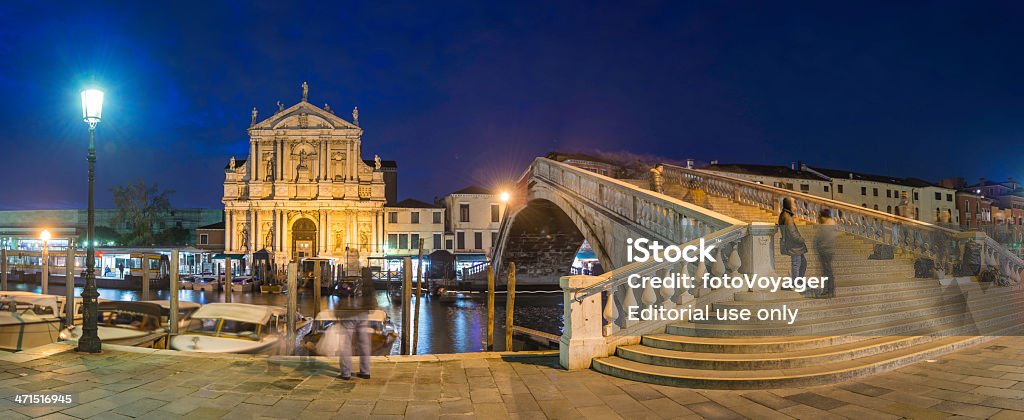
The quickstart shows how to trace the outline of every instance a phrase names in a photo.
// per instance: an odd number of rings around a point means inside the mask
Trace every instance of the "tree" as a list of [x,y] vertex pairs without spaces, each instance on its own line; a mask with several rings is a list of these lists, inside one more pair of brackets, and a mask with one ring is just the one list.
[[148,186],[140,179],[137,184],[130,183],[123,186],[116,186],[111,189],[115,206],[119,210],[114,219],[115,226],[127,226],[128,231],[123,237],[122,242],[128,246],[152,245],[154,240],[153,227],[160,220],[167,215],[171,207],[168,196],[175,191],[169,190],[160,191],[156,182]]

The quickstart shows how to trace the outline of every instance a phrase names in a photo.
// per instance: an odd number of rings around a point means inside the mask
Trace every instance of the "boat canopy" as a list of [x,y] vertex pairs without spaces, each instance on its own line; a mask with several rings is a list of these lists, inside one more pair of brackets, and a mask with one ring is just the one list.
[[[201,305],[197,303],[188,301],[178,301],[179,309],[198,309]],[[170,300],[154,300],[152,301],[146,301],[158,305],[165,309],[170,309]]]
[[149,302],[125,301],[109,301],[97,304],[98,311],[110,311],[114,312],[148,316],[153,318],[159,320],[163,311],[159,305]]
[[318,313],[316,317],[316,321],[329,321],[352,320],[362,320],[374,322],[385,322],[387,318],[387,314],[381,310],[369,310],[347,309],[337,309],[335,310],[323,310]]
[[0,292],[0,299],[12,301],[22,304],[28,304],[40,307],[50,307],[54,314],[59,313],[60,309],[56,296],[50,295],[44,295],[28,292]]
[[235,321],[259,324],[264,324],[268,322],[272,315],[285,313],[285,309],[280,307],[272,306],[244,304],[238,303],[211,303],[201,306],[192,316],[193,318],[208,319],[223,319]]

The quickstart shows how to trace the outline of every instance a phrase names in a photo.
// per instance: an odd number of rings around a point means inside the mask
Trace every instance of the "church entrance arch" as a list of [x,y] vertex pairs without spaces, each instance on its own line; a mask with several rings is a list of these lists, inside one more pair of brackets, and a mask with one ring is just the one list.
[[291,232],[292,240],[292,259],[297,260],[308,257],[315,257],[317,248],[317,229],[315,223],[311,220],[307,218],[299,218],[292,226]]

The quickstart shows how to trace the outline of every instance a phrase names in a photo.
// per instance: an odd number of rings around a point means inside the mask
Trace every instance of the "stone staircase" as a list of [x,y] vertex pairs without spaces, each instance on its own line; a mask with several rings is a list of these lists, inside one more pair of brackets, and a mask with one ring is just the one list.
[[[747,389],[821,385],[890,370],[983,342],[995,336],[1019,332],[1024,295],[1019,287],[998,287],[971,280],[947,281],[915,278],[913,255],[898,255],[888,260],[869,260],[876,244],[842,232],[837,239],[837,252],[833,263],[837,284],[835,299],[809,299],[792,292],[777,293],[772,300],[757,300],[736,292],[734,299],[712,304],[712,311],[721,308],[745,308],[753,310],[784,305],[801,310],[797,321],[791,325],[777,321],[731,323],[722,321],[682,322],[668,325],[663,333],[643,336],[639,344],[618,347],[614,356],[593,360],[593,369],[618,377],[657,384],[700,388]],[[752,206],[743,205],[726,199],[682,190],[677,186],[669,188],[669,194],[745,221],[775,223],[776,216]],[[775,257],[776,275],[789,275],[789,257],[779,254],[776,242]],[[808,254],[807,276],[822,274],[820,260],[812,248]],[[801,234],[811,248],[818,230],[812,225],[800,225]]]

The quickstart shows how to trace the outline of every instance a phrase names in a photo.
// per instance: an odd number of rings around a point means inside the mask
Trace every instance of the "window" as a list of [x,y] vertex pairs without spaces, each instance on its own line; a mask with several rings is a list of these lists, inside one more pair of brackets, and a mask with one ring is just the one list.
[[418,234],[411,234],[410,237],[410,249],[419,249],[420,239],[420,235]]
[[887,198],[892,198],[892,194],[891,190],[887,189],[886,190],[886,194]]
[[953,201],[953,195],[947,193],[946,196],[946,201],[951,202]]
[[460,213],[460,222],[469,222],[470,220],[469,205],[468,203],[460,203],[459,207]]
[[492,231],[491,234],[491,241],[490,245],[492,248],[496,246],[497,246],[497,238],[498,234],[496,231]]
[[891,214],[892,212],[892,206],[890,205],[891,206],[887,206],[887,210],[886,211]]
[[456,235],[456,241],[457,249],[465,249],[465,232],[457,232]]
[[878,210],[879,209],[877,204],[876,203],[873,207],[874,210]]
[[844,192],[844,188],[842,184],[838,184],[837,187],[838,193],[843,194]]
[[210,244],[209,243],[209,241],[208,234],[200,234],[199,237],[199,244],[204,245]]
[[450,250],[454,249],[453,248],[453,244],[451,239],[447,239],[445,242],[445,249]]
[[828,185],[824,185],[823,188],[824,192],[829,192],[829,187]]
[[867,188],[865,187],[861,187],[861,194],[866,196],[866,194]]
[[914,201],[918,201],[919,199],[919,193],[916,191],[914,191],[913,196]]
[[495,204],[491,204],[491,221],[494,222],[500,222],[500,209],[499,205]]
[[879,193],[878,188],[873,188],[873,196],[878,197],[879,195]]
[[387,245],[389,249],[397,249],[398,245],[398,235],[396,234],[389,234],[388,237],[388,241]]
[[442,235],[439,233],[434,233],[432,239],[432,249],[441,249],[442,243]]
[[935,200],[941,200],[941,192],[935,192]]
[[388,215],[388,223],[390,223],[394,224],[398,223],[398,213],[396,212],[389,212]]
[[866,203],[862,203],[862,207],[866,208],[868,207]]
[[915,218],[916,220],[920,220],[920,209],[915,207]]
[[432,215],[432,223],[435,224],[441,224],[442,222],[442,213],[439,211],[434,211]]
[[413,224],[419,224],[420,215],[418,211],[414,211],[410,213],[410,223]]
[[966,200],[965,199],[964,205],[967,213],[970,213],[970,202]]
[[409,249],[408,234],[399,234],[398,237],[398,249]]
[[483,249],[482,242],[482,232],[474,232],[474,248],[472,249]]

